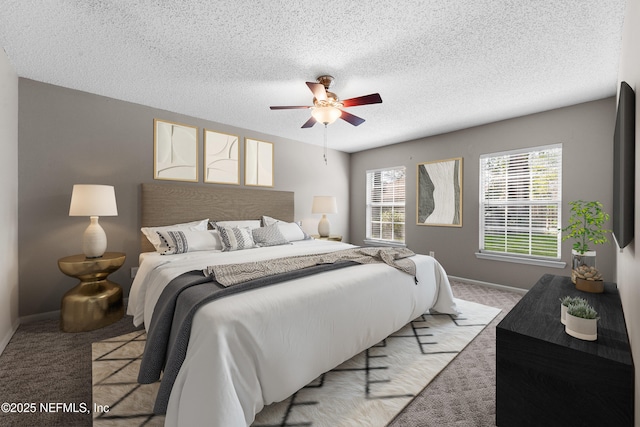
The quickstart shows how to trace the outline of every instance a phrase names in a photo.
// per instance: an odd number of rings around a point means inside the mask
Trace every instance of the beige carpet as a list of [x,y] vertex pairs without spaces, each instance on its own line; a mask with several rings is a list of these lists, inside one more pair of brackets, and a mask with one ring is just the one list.
[[[257,416],[253,427],[307,425],[312,426],[385,426],[493,320],[501,310],[472,302],[457,300],[464,314],[456,318],[446,315],[423,315],[380,343],[359,354],[335,369],[321,376],[285,401],[265,407]],[[158,384],[140,385],[135,381],[145,342],[145,333],[138,331],[92,344],[92,373],[94,410],[94,426],[163,425],[163,417],[153,416],[152,409]]]

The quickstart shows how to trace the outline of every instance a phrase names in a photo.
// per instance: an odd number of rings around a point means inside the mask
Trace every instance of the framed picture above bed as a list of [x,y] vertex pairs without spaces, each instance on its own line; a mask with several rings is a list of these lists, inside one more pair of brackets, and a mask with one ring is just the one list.
[[463,159],[459,157],[450,159],[419,163],[417,167],[417,225],[462,227],[462,167]]
[[192,126],[155,119],[154,120],[154,179],[163,180],[170,180],[198,182],[198,128]]
[[273,174],[274,166],[273,143],[247,138],[245,138],[245,185],[250,186],[255,186],[274,187],[274,179]]
[[239,154],[239,136],[227,134],[204,129],[204,182],[208,183],[231,184],[240,185]]

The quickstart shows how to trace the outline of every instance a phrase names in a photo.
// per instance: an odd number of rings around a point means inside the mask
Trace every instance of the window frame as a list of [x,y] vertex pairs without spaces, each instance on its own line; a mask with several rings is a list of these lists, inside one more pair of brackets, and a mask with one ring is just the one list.
[[[479,248],[476,256],[481,259],[487,259],[560,268],[564,268],[567,263],[561,262],[561,244],[560,227],[562,215],[562,163],[563,147],[562,143],[553,144],[482,154],[479,158],[479,191],[478,195],[479,217]],[[557,174],[557,194],[555,199],[542,200],[529,198],[530,194],[525,198],[510,201],[508,195],[505,199],[488,203],[485,194],[485,169],[482,162],[488,158],[498,158],[506,156],[515,156],[553,149],[560,149]],[[529,211],[528,215],[520,217],[520,219],[528,219],[529,223],[527,227],[504,225],[504,231],[506,235],[510,231],[519,232],[526,228],[525,232],[528,236],[527,247],[529,254],[524,254],[515,252],[499,251],[485,249],[485,232],[488,227],[485,221],[485,213],[488,206],[498,207],[519,206],[526,206]],[[531,253],[533,248],[533,236],[540,232],[540,228],[531,225],[535,215],[529,210],[537,205],[542,206],[553,205],[557,211],[554,219],[557,225],[556,256],[535,255]],[[530,175],[527,188],[530,192],[534,186],[534,177]],[[512,174],[513,178],[522,178],[520,174]]]
[[[366,226],[364,244],[386,245],[395,246],[405,246],[406,242],[406,227],[407,223],[406,212],[406,198],[407,170],[406,166],[397,166],[393,167],[388,167],[366,170],[365,196]],[[404,173],[404,196],[402,204],[398,204],[395,200],[391,203],[375,202],[371,202],[371,181],[370,174],[388,171],[401,171]],[[403,232],[402,240],[386,239],[376,237],[372,237],[372,209],[375,203],[379,207],[392,205],[393,208],[402,207],[404,211]],[[392,221],[392,236],[394,233],[393,225],[401,223]]]

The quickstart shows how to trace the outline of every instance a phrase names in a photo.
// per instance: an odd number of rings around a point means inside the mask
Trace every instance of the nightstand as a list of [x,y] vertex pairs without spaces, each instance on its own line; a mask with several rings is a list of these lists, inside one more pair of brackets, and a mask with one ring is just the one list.
[[123,293],[119,285],[108,280],[108,275],[118,270],[123,264],[126,257],[124,253],[116,252],[106,252],[101,258],[86,258],[84,254],[65,257],[58,261],[59,268],[65,274],[80,280],[79,284],[65,293],[62,300],[61,309],[61,329],[65,332],[80,332],[89,331],[103,327],[115,322],[124,316]]
[[342,236],[340,235],[331,235],[327,237],[322,237],[318,235],[312,235],[311,237],[315,238],[313,239],[324,240],[341,242],[342,240]]

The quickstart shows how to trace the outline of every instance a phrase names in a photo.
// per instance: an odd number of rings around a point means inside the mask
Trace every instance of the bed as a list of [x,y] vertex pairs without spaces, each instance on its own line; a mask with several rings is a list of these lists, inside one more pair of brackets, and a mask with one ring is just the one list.
[[[434,258],[417,254],[409,258],[415,267],[414,275],[380,262],[346,266],[218,298],[200,306],[193,316],[184,358],[171,384],[166,410],[166,425],[248,426],[264,406],[283,400],[325,372],[380,341],[426,311],[456,314],[457,310],[444,269]],[[216,222],[222,231],[227,221],[232,221],[229,226],[240,229],[259,219],[265,231],[265,221],[277,221],[268,226],[282,230],[281,235],[288,238],[285,244],[239,250],[199,250],[161,256],[145,236],[141,241],[140,265],[129,296],[128,313],[133,316],[135,325],[144,324],[149,334],[158,302],[171,281],[190,271],[200,271],[212,266],[223,266],[282,259],[314,254],[334,254],[358,249],[346,243],[310,239],[301,231],[303,238],[287,232],[294,230],[294,193],[268,190],[155,184],[142,184],[141,224],[146,229],[209,219]]]

